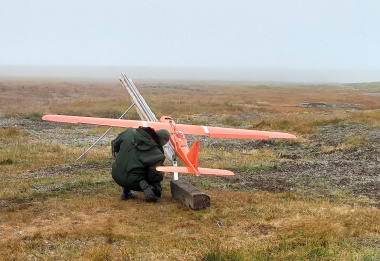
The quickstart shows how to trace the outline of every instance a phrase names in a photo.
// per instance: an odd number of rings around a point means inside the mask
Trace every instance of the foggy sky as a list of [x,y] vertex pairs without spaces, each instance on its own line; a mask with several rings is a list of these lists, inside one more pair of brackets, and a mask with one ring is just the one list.
[[226,80],[325,82],[351,82],[380,81],[380,51],[380,1],[357,0],[286,0],[251,1],[245,0],[196,0],[192,1],[178,0],[142,0],[136,1],[106,0],[53,0],[49,1],[37,0],[0,0],[0,77],[29,75],[74,76],[79,73],[91,76],[119,77],[122,71],[134,78],[204,78]]

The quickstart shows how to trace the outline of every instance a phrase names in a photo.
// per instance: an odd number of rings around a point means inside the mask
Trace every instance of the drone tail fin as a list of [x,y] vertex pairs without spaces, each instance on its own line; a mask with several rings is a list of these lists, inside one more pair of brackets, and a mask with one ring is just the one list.
[[199,140],[196,140],[187,155],[188,158],[192,164],[197,170],[198,167],[198,159],[200,143]]

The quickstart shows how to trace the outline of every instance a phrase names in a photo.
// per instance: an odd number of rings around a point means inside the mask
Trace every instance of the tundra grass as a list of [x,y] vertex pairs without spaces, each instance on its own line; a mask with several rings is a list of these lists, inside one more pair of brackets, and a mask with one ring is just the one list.
[[[37,259],[84,260],[244,260],[378,260],[380,214],[378,209],[345,204],[287,193],[274,194],[265,192],[235,191],[227,186],[200,186],[212,199],[212,208],[195,212],[189,210],[170,197],[168,180],[163,183],[165,194],[156,205],[144,202],[142,193],[138,193],[139,199],[125,202],[120,200],[120,189],[113,182],[109,174],[111,161],[108,147],[98,147],[96,153],[82,163],[73,163],[79,151],[72,147],[49,145],[47,149],[33,146],[33,135],[16,128],[2,129],[2,143],[8,145],[14,141],[17,146],[2,154],[14,160],[21,159],[23,164],[2,164],[0,224],[1,231],[0,248],[3,258],[13,260]],[[254,171],[276,166],[268,163],[277,156],[272,149],[246,150],[242,152],[206,149],[201,156],[202,164],[215,164],[211,167],[234,166]],[[15,158],[9,157],[9,152],[18,148],[22,147]],[[328,184],[321,181],[314,185],[328,189]],[[33,154],[33,165],[28,165],[28,154]],[[261,160],[265,163],[258,165],[251,164]],[[46,155],[54,161],[46,163]],[[347,198],[345,194],[336,197]]]
[[[71,163],[83,152],[83,148],[73,147],[69,147],[58,144],[41,142],[38,137],[34,137],[27,132],[13,127],[0,130],[0,173],[19,172],[25,170],[31,170],[43,167],[53,166],[58,164]],[[94,160],[103,161],[110,158],[109,149],[105,147],[101,147],[91,152],[91,159]]]
[[[197,180],[199,187],[212,198],[211,208],[199,211],[191,211],[170,197],[168,178],[163,182],[164,194],[157,204],[147,204],[140,192],[137,200],[120,201],[120,189],[112,180],[110,173],[111,160],[109,145],[98,146],[80,163],[74,161],[88,145],[69,146],[58,142],[50,143],[21,128],[0,128],[0,247],[1,259],[8,260],[379,260],[380,209],[363,204],[343,191],[334,191],[327,180],[312,180],[315,188],[336,193],[334,198],[316,198],[310,190],[303,193],[272,193],[257,191],[238,191],[225,180],[205,177]],[[251,86],[199,85],[166,85],[158,90],[149,84],[142,84],[141,92],[158,117],[167,114],[180,121],[188,119],[197,123],[290,132],[303,137],[318,132],[320,126],[347,124],[365,124],[371,127],[379,127],[378,97],[365,95],[359,90],[328,86],[282,86],[260,85]],[[119,117],[131,103],[119,84],[57,83],[24,83],[13,86],[6,84],[2,87],[0,115],[36,120],[45,113],[52,113],[108,117]],[[253,172],[275,169],[280,152],[273,150],[270,146],[255,150],[243,147],[239,150],[227,150],[228,142],[202,147],[199,165],[218,168],[231,168]],[[368,111],[325,110],[313,109],[305,111],[293,106],[302,102],[361,103]],[[325,148],[326,152],[364,145],[369,141],[359,135],[336,147]],[[302,137],[298,142],[281,143],[279,147],[286,151],[287,146],[299,146],[303,141]],[[105,129],[86,129],[85,134],[98,136]],[[66,125],[67,134],[77,131],[75,126]],[[128,116],[133,119],[138,117],[135,113]],[[244,119],[241,115],[253,116]]]
[[[190,84],[172,83],[161,84],[157,87],[147,83],[135,82],[147,102],[158,117],[162,115],[170,115],[174,117],[192,114],[222,114],[231,115],[265,113],[300,113],[305,109],[296,107],[302,102],[320,102],[334,104],[360,104],[366,110],[379,109],[378,96],[366,95],[369,91],[364,88],[357,89],[352,87],[331,85],[312,85],[308,86],[300,85],[262,85],[254,84],[250,85],[206,84],[188,83]],[[88,116],[119,117],[130,104],[130,100],[125,90],[117,81],[104,83],[84,82],[73,82],[45,81],[38,82],[10,81],[2,83],[2,95],[0,99],[0,113],[7,116],[30,117],[47,113],[55,113]],[[308,109],[309,112],[332,111],[317,109]],[[23,104],[22,108],[18,104]]]
[[179,205],[166,191],[158,204],[148,204],[141,199],[125,202],[118,199],[119,191],[109,191],[102,194],[62,194],[42,201],[34,200],[32,205],[21,209],[1,210],[1,231],[0,248],[3,258],[17,260],[33,259],[46,260],[56,259],[65,260],[79,259],[86,260],[228,260],[278,260],[374,260],[378,257],[379,210],[374,208],[339,206],[324,202],[317,202],[291,193],[275,194],[260,192],[238,192],[211,190],[204,191],[213,198],[213,207],[195,212]]
[[347,150],[352,148],[366,145],[368,142],[367,138],[360,135],[361,134],[357,134],[349,137],[347,142],[339,145],[340,146],[323,146],[323,152],[328,153],[330,153],[336,151],[342,151]]
[[213,148],[202,148],[199,155],[200,159],[199,162],[200,166],[208,166],[211,168],[221,168],[240,169],[244,169],[255,168],[261,164],[270,162],[277,159],[277,153],[272,149],[243,150],[234,149],[229,151],[227,150],[220,150]]

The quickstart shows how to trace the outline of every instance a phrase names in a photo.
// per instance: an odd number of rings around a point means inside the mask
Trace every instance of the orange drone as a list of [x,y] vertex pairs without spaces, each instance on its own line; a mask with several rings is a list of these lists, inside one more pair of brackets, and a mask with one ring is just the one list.
[[[161,129],[167,129],[171,135],[170,139],[168,143],[170,145],[169,150],[174,151],[172,159],[173,166],[159,166],[155,169],[159,171],[177,173],[186,173],[200,175],[232,176],[234,173],[228,170],[218,169],[202,168],[198,167],[198,155],[200,144],[199,140],[196,140],[190,150],[185,135],[194,135],[207,136],[211,138],[253,139],[296,139],[294,135],[286,133],[229,128],[203,126],[183,124],[176,124],[170,116],[162,116],[158,122],[155,117],[136,88],[131,80],[123,74],[123,79],[120,79],[123,84],[131,96],[133,103],[131,108],[134,104],[141,118],[146,119],[141,121],[133,120],[114,119],[104,118],[57,115],[44,115],[41,120],[74,124],[85,124],[105,126],[127,128],[151,127],[156,130]],[[174,154],[183,160],[186,166],[177,166]],[[129,110],[128,109],[122,116]],[[101,138],[108,132],[107,131]]]

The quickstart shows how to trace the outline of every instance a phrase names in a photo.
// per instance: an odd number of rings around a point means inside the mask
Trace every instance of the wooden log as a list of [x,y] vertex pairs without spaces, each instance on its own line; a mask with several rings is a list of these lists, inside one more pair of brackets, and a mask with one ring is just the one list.
[[172,197],[176,199],[186,206],[194,210],[204,209],[205,208],[210,207],[210,197],[191,184],[184,180],[172,180],[171,182],[170,180],[170,185]]

